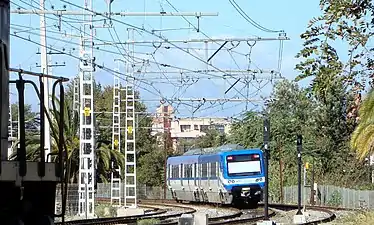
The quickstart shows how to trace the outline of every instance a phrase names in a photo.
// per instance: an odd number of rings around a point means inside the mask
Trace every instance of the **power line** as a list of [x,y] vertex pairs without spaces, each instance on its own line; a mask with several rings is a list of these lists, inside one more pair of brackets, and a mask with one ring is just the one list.
[[[125,25],[138,30],[143,31],[159,38],[176,47],[180,50],[190,55],[200,61],[207,64],[212,67],[218,70],[221,70],[215,66],[211,65],[207,62],[198,57],[183,49],[179,48],[180,47],[176,45],[171,42],[168,42],[168,40],[161,36],[151,32],[143,28],[121,21],[116,19],[111,19],[114,21]],[[91,13],[95,13],[94,11],[87,9],[84,8],[75,4],[68,2],[64,0],[61,0],[61,1],[74,6],[83,10],[91,12]],[[238,90],[232,84],[230,88],[235,88],[233,89]],[[242,97],[245,97],[242,93],[238,93],[244,96]],[[107,16],[103,15],[102,16],[109,18]],[[229,84],[231,83],[227,81]],[[284,36],[286,35],[281,35]]]
[[[58,16],[68,15],[72,15],[95,16],[103,16],[107,17],[112,16],[162,16],[190,16],[194,17],[211,16],[218,16],[218,13],[196,12],[184,12],[180,13],[170,12],[95,12],[91,11],[87,9],[85,9],[89,12],[76,11],[58,10],[22,10],[19,9],[15,10],[11,10],[11,13],[22,14],[46,14]],[[75,4],[70,4],[73,5]],[[107,18],[110,19],[112,18]]]
[[242,17],[246,20],[251,24],[257,28],[263,31],[268,32],[274,33],[278,33],[285,32],[282,30],[278,30],[280,31],[275,30],[271,30],[264,27],[259,24],[249,17],[236,2],[235,0],[229,0],[230,3]]

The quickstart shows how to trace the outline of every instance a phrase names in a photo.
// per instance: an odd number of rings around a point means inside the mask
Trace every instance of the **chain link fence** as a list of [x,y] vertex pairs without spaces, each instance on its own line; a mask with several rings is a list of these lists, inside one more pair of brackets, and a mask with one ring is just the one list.
[[[314,195],[314,201],[315,205],[328,206],[332,206],[348,208],[355,208],[374,209],[374,191],[364,190],[355,190],[327,185],[319,185]],[[164,194],[163,187],[152,187],[144,185],[137,185],[137,199],[164,199]],[[78,184],[68,184],[67,201],[67,206],[66,215],[76,215],[78,211]],[[293,204],[297,204],[298,192],[297,186],[292,186],[284,187],[283,196],[283,203]],[[98,183],[95,195],[96,198],[106,198],[110,199],[110,183]],[[302,203],[311,204],[311,195],[312,191],[310,187],[302,187]],[[56,193],[56,212],[60,212],[61,208],[61,190],[58,185]],[[168,190],[166,193],[166,199],[171,199],[171,195]],[[269,202],[278,203],[280,202],[269,197]],[[121,189],[124,190],[124,185]]]

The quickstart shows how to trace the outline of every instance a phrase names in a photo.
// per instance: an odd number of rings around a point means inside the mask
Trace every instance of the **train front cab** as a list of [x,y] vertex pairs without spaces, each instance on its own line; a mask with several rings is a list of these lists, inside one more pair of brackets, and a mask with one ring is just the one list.
[[263,199],[263,193],[264,183],[265,179],[264,174],[263,155],[261,150],[255,150],[247,151],[241,150],[243,151],[228,152],[222,153],[221,158],[222,156],[223,170],[223,176],[225,180],[225,184],[224,185],[226,189],[233,197],[233,204],[246,202],[244,203],[256,204]]

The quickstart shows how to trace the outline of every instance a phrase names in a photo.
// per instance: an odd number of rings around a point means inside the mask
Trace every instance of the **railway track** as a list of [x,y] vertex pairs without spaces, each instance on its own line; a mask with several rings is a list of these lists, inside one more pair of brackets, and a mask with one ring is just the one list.
[[[192,214],[198,211],[197,206],[202,207],[215,209],[219,208],[212,204],[189,204],[177,203],[173,200],[148,199],[139,201],[139,206],[149,209],[145,215],[109,218],[102,218],[83,220],[78,220],[68,221],[63,224],[68,225],[100,225],[123,224],[131,225],[132,224],[137,224],[138,221],[148,219],[157,219],[159,225],[174,225],[178,224],[178,217],[182,216],[182,214]],[[264,219],[263,207],[260,207],[256,209],[238,209],[221,205],[220,209],[224,208],[226,210],[231,212],[224,215],[216,216],[209,216],[208,220],[209,224],[213,224],[217,225],[222,224],[244,224],[256,224],[256,222]],[[307,209],[324,212],[329,215],[325,218],[305,223],[303,224],[320,224],[325,222],[329,222],[335,219],[336,215],[330,210],[346,210],[342,208],[328,207],[307,206]],[[269,204],[269,216],[271,217],[276,215],[276,211],[271,209],[276,209],[286,211],[294,210],[297,209],[297,205],[278,204]],[[108,202],[108,198],[97,198],[97,202]],[[62,223],[56,223],[56,225],[62,225]],[[177,212],[173,209],[180,209]]]

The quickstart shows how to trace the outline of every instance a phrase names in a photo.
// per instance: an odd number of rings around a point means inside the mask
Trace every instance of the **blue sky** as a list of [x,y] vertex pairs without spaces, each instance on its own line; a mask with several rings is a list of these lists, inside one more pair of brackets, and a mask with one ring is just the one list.
[[[292,80],[297,74],[293,69],[297,61],[294,57],[303,45],[299,36],[306,28],[308,22],[311,18],[320,14],[319,1],[253,1],[235,0],[238,5],[255,21],[268,29],[285,31],[291,40],[284,42],[282,66],[282,76]],[[190,79],[185,78],[182,83],[174,78],[179,74],[168,75],[174,77],[167,80],[163,74],[142,74],[136,75],[144,81],[137,83],[137,87],[151,112],[160,102],[147,100],[159,99],[163,96],[168,98],[172,97],[189,98],[245,98],[247,92],[243,84],[239,83],[227,95],[223,94],[230,84],[221,79],[206,79],[211,76],[196,74]],[[226,37],[277,37],[278,33],[267,33],[259,30],[250,24],[236,12],[228,0],[216,1],[209,0],[201,1],[194,0],[186,1],[168,0],[171,4],[181,12],[219,12],[218,16],[200,18],[200,30],[211,38]],[[245,55],[249,53],[249,46],[243,41],[232,53],[223,48],[213,59],[213,65],[220,69],[262,69],[277,70],[279,41],[257,42],[252,49],[250,67]],[[206,65],[191,55],[205,58],[204,43],[190,44],[181,44],[176,44],[191,54],[188,54],[178,49],[164,47],[173,47],[169,44],[164,44],[153,54],[155,48],[149,44],[135,47],[136,57],[191,70],[206,69]],[[170,40],[175,39],[207,38],[202,34],[192,30],[190,25],[181,17],[116,17],[116,19],[150,31],[154,29],[176,29],[161,32],[162,36]],[[57,27],[59,23],[55,16],[49,15],[47,19],[47,44],[60,52],[63,48],[77,57],[79,53],[78,38],[64,37],[64,33],[71,34],[79,34],[80,24],[76,22],[83,16],[73,16],[63,17],[60,31]],[[206,103],[193,114],[197,107],[198,103],[184,102],[190,105],[179,104],[177,116],[234,116],[247,109],[257,108],[257,104],[233,103]],[[36,67],[36,63],[40,64],[40,55],[36,54],[40,46],[15,37],[11,37],[11,66],[39,72],[40,68]],[[167,12],[176,12],[165,0],[145,0],[141,1],[129,0],[115,0],[112,4],[112,11],[145,12],[158,12],[162,9]],[[18,31],[17,35],[39,43],[39,15],[23,15],[11,14],[11,32]],[[54,74],[71,78],[77,74],[78,63],[76,59],[66,55],[52,55],[52,63],[66,63],[66,67],[53,67]],[[96,63],[111,69],[115,69],[117,65],[113,59],[124,58],[119,54],[112,54],[107,51],[118,53],[118,48],[111,46],[99,46],[105,51],[95,51]],[[258,100],[262,96],[266,97],[271,91],[272,83],[265,80],[251,84],[249,90],[249,98]],[[28,9],[39,8],[39,0],[11,0],[11,9],[22,7]],[[98,68],[94,78],[104,85],[111,85],[113,81],[113,75]],[[81,10],[59,0],[46,0],[46,9],[63,9],[65,4],[67,10]],[[97,28],[94,43],[100,43],[98,39],[112,41],[108,28]],[[114,22],[115,30],[121,40],[127,40],[126,24]],[[145,32],[135,32],[135,40],[157,40],[157,38]],[[31,88],[27,88],[27,103],[32,104],[37,111],[36,97]],[[104,0],[94,1],[94,10],[100,12],[106,11],[107,6]],[[144,68],[148,71],[159,71],[157,65],[152,63]],[[220,46],[215,44],[209,44],[209,56]],[[193,25],[197,27],[197,19],[193,17],[186,17]],[[101,26],[103,21],[95,22],[95,26]],[[117,42],[114,30],[110,29],[112,35]],[[100,20],[106,18],[97,16],[94,20]],[[83,2],[74,1],[75,3],[83,6]],[[17,96],[12,94],[12,103]],[[228,81],[232,84],[236,80],[232,79]],[[173,102],[174,106],[178,106],[178,102]],[[16,93],[13,86],[11,92]],[[175,71],[176,69],[162,68]],[[163,79],[154,79],[158,77],[163,77]],[[137,69],[142,65],[138,64]],[[123,65],[120,70],[124,70]]]

